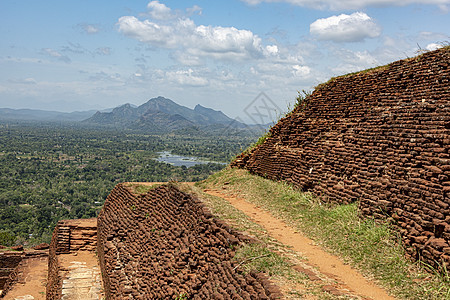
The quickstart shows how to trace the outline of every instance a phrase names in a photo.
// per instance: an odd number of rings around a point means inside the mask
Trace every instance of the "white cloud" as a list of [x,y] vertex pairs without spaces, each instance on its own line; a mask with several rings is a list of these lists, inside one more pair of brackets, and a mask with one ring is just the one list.
[[202,86],[206,86],[210,83],[209,82],[208,80],[202,77],[194,75],[194,71],[191,69],[187,69],[189,70],[184,70],[170,71],[165,73],[166,76],[165,76],[168,80],[180,85],[187,86],[193,86],[197,87]]
[[297,77],[303,77],[309,75],[311,71],[311,69],[307,66],[294,65],[293,68],[292,74]]
[[427,50],[432,51],[439,49],[443,47],[443,45],[434,43],[431,43],[427,45],[426,48]]
[[149,13],[152,18],[156,20],[165,20],[173,17],[172,13],[170,8],[163,4],[158,1],[152,1],[148,3],[147,8],[149,9]]
[[136,17],[132,16],[125,16],[120,18],[118,22],[119,27],[119,31],[128,36],[136,39],[142,42],[147,43],[154,46],[165,48],[173,48],[177,46],[177,39],[176,34],[174,31],[175,28],[170,26],[164,25],[159,25],[155,23],[148,20],[140,21]]
[[448,11],[448,5],[450,4],[450,0],[400,0],[402,1],[394,0],[338,0],[340,1],[332,0],[240,0],[246,3],[252,5],[256,5],[264,2],[268,3],[279,2],[283,2],[288,3],[299,6],[310,7],[323,10],[328,9],[334,10],[357,9],[374,6],[404,6],[412,4],[422,4],[437,5],[443,12]]
[[269,54],[276,55],[278,52],[278,47],[275,45],[268,45],[270,46],[266,46],[266,49]]
[[174,49],[181,49],[182,55],[175,55],[175,57],[182,57],[185,62],[189,61],[198,62],[200,58],[208,58],[230,60],[241,60],[251,58],[261,58],[264,54],[264,49],[262,45],[261,40],[258,36],[247,30],[242,30],[232,27],[211,26],[197,25],[189,18],[180,18],[171,22],[159,23],[148,20],[140,20],[133,16],[125,16],[120,18],[118,22],[119,30],[125,35],[159,48]]
[[321,40],[328,40],[336,42],[355,42],[364,40],[366,38],[373,38],[378,37],[381,33],[381,29],[375,22],[375,21],[366,14],[361,12],[356,12],[350,15],[342,14],[338,16],[332,16],[328,18],[315,20],[310,26],[310,33]]
[[196,56],[207,56],[219,59],[234,59],[257,58],[262,56],[263,49],[261,43],[261,39],[250,31],[246,30],[240,30],[233,27],[217,27],[200,25],[196,27],[191,36],[188,46],[188,51]]

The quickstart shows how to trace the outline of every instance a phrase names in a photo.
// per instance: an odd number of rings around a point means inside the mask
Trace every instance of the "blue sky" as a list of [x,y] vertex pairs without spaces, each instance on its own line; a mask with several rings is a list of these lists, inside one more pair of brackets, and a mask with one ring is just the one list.
[[294,101],[298,90],[310,90],[331,77],[373,67],[416,55],[418,50],[432,50],[450,41],[450,0],[304,0],[158,1],[88,1],[82,0],[34,1],[0,0],[0,107],[46,109],[65,111],[108,108],[127,103],[139,105],[156,96],[164,96],[190,108],[198,104],[221,110],[231,117],[245,118],[243,111],[262,91],[283,111]]

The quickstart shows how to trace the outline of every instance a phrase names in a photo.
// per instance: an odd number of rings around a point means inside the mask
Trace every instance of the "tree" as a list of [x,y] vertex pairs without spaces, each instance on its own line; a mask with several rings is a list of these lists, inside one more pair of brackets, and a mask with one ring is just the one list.
[[0,231],[0,245],[7,246],[13,246],[16,240],[16,238],[14,235],[7,231]]

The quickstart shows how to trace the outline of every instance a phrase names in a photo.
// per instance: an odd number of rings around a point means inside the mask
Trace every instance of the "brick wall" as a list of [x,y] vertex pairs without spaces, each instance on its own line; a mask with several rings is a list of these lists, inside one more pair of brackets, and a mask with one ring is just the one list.
[[249,153],[244,153],[233,162],[232,166],[247,169],[251,172],[275,180],[286,181],[327,201],[342,203],[359,202],[362,215],[380,218],[389,217],[397,225],[408,253],[415,258],[421,257],[432,264],[436,261],[450,263],[450,70],[450,46],[413,58],[396,62],[378,69],[338,78],[319,86],[305,104],[296,108],[292,113],[278,122],[270,131],[270,137],[261,145]]
[[[57,224],[55,230],[56,234],[55,238],[56,254],[61,254],[74,252],[81,251],[95,251],[97,247],[97,228],[96,224],[95,219],[76,219],[74,220],[60,220]],[[92,220],[94,225],[86,225],[86,223],[91,223]]]
[[62,294],[61,293],[62,283],[62,279],[59,274],[60,266],[57,256],[58,251],[58,247],[59,241],[58,243],[59,229],[58,223],[53,232],[51,241],[49,249],[48,266],[48,272],[46,290],[46,300],[54,300],[61,299]]
[[147,194],[136,196],[125,186],[119,183],[108,197],[98,218],[98,252],[107,299],[173,299],[184,296],[188,299],[257,299],[275,299],[279,293],[261,274],[242,274],[231,260],[234,254],[232,247],[240,242],[239,235],[222,222],[216,221],[197,199],[180,191],[174,186],[166,185],[150,190]]

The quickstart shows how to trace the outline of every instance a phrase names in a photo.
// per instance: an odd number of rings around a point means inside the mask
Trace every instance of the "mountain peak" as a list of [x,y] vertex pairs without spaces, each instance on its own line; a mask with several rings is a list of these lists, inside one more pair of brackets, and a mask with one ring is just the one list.
[[194,109],[195,110],[202,109],[203,108],[207,108],[201,105],[202,104],[197,104]]
[[91,122],[105,124],[118,124],[124,126],[128,126],[142,128],[151,128],[152,126],[167,130],[177,128],[192,126],[227,125],[233,123],[232,119],[228,117],[220,111],[205,107],[199,104],[193,109],[177,104],[173,100],[160,96],[149,100],[145,103],[136,108],[128,104],[117,107],[110,113],[98,113],[86,121]]

